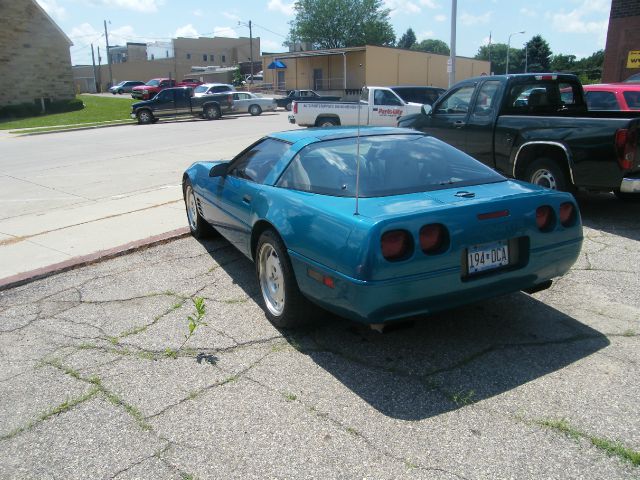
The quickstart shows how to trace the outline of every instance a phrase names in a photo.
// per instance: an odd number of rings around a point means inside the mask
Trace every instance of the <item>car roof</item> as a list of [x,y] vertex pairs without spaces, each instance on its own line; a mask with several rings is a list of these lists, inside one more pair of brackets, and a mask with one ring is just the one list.
[[413,85],[399,85],[395,86],[392,86],[388,88],[395,89],[401,88],[399,89],[408,88],[416,88],[427,89],[446,90],[446,88],[434,86]]
[[624,83],[613,83],[609,84],[599,84],[583,85],[583,90],[588,91],[640,91],[640,84]]
[[[352,138],[357,136],[358,131],[357,127],[350,127],[325,127],[294,130],[273,133],[267,136],[269,137],[293,143],[305,140],[314,140],[319,141],[346,138]],[[360,129],[360,136],[386,135],[395,134],[404,134],[425,135],[422,133],[413,129],[409,129],[390,127],[374,127],[362,126]]]
[[231,86],[231,84],[221,83],[206,83],[199,85],[202,86],[209,87],[220,86]]

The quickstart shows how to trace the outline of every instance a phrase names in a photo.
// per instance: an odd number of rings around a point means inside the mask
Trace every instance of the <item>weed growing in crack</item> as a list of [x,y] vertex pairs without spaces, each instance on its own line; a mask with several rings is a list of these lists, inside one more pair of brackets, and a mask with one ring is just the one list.
[[475,394],[474,390],[470,390],[466,392],[463,389],[462,391],[455,393],[451,395],[451,399],[456,405],[460,407],[472,404],[474,402],[473,398]]
[[188,341],[189,341],[199,327],[208,325],[203,319],[206,313],[205,301],[203,297],[197,297],[192,299],[195,309],[195,314],[187,316],[188,324],[188,333],[184,336],[185,338],[182,344],[176,349],[167,348],[165,351],[165,356],[175,359]]
[[295,394],[286,392],[284,395],[286,401],[292,402],[296,400],[297,400],[297,396]]
[[636,335],[635,331],[631,329],[630,329],[623,331],[623,336],[628,337],[632,337]]
[[350,434],[354,436],[360,436],[360,433],[354,428],[350,427],[346,427],[346,431]]

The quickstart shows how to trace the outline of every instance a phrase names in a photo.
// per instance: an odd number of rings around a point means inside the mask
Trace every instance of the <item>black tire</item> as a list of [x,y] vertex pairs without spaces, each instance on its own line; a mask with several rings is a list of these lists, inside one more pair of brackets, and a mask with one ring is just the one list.
[[339,125],[339,121],[337,119],[331,118],[322,117],[316,120],[316,126],[323,127],[331,127]]
[[288,102],[285,106],[285,108],[287,111],[291,111],[292,109],[292,102]]
[[116,92],[120,95],[122,95],[124,93],[122,89],[121,89]]
[[554,190],[566,191],[570,191],[570,185],[567,181],[565,173],[558,163],[548,158],[543,157],[535,160],[528,166],[525,172],[524,180],[530,183]]
[[154,123],[154,117],[151,111],[147,109],[143,109],[143,110],[138,111],[136,115],[138,120],[138,124],[145,125],[149,124]]
[[222,114],[220,108],[216,105],[209,105],[204,108],[203,114],[204,112],[204,117],[209,120],[216,120],[220,118],[221,118]]
[[187,215],[188,226],[193,237],[200,239],[210,237],[213,231],[213,227],[201,216],[197,206],[197,201],[190,181],[187,177],[183,185],[183,198],[185,202],[185,206]]
[[248,112],[253,116],[259,116],[262,112],[262,110],[260,106],[254,104],[249,107]]
[[278,235],[274,230],[268,229],[263,232],[258,241],[254,257],[255,261],[257,278],[264,305],[265,314],[275,327],[282,328],[292,328],[304,325],[309,318],[309,303],[299,290],[290,260],[286,252],[286,248]]
[[627,202],[640,202],[640,193],[621,192],[619,189],[617,189],[613,191],[614,195],[620,200]]
[[116,93],[115,91],[114,91],[111,92],[115,97]]

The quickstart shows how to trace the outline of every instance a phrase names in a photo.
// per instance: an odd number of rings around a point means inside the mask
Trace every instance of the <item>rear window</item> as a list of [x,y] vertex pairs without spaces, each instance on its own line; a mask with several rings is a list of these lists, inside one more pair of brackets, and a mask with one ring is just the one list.
[[589,110],[621,110],[617,100],[614,92],[600,91],[589,91],[585,93],[587,105]]
[[[363,197],[377,197],[404,194],[503,181],[504,177],[460,151],[432,137],[406,134],[360,137],[360,177],[359,194]],[[357,163],[356,156],[357,147],[355,138],[348,138],[315,143],[306,147],[296,155],[279,180],[277,185],[284,188],[341,197],[355,197]]]
[[640,110],[640,90],[636,91],[627,91],[623,93],[626,102],[629,108],[635,110]]
[[406,102],[432,105],[445,90],[441,89],[418,87],[400,87],[391,89],[402,98]]
[[510,88],[505,109],[509,113],[548,113],[557,112],[565,110],[573,110],[582,109],[580,102],[580,94],[578,85],[574,84],[550,81],[532,81],[513,84]]

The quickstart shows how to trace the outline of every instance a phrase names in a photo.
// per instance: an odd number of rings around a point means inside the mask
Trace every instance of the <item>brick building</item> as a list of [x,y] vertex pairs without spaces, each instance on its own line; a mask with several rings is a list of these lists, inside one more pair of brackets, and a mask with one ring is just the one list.
[[612,0],[605,52],[602,81],[605,83],[622,81],[633,74],[640,73],[640,63],[632,61],[636,58],[640,58],[640,0]]
[[0,18],[2,22],[0,33],[0,106],[24,103],[64,100],[74,98],[74,91],[69,47],[73,44],[70,40],[35,0],[1,0],[0,5]]

